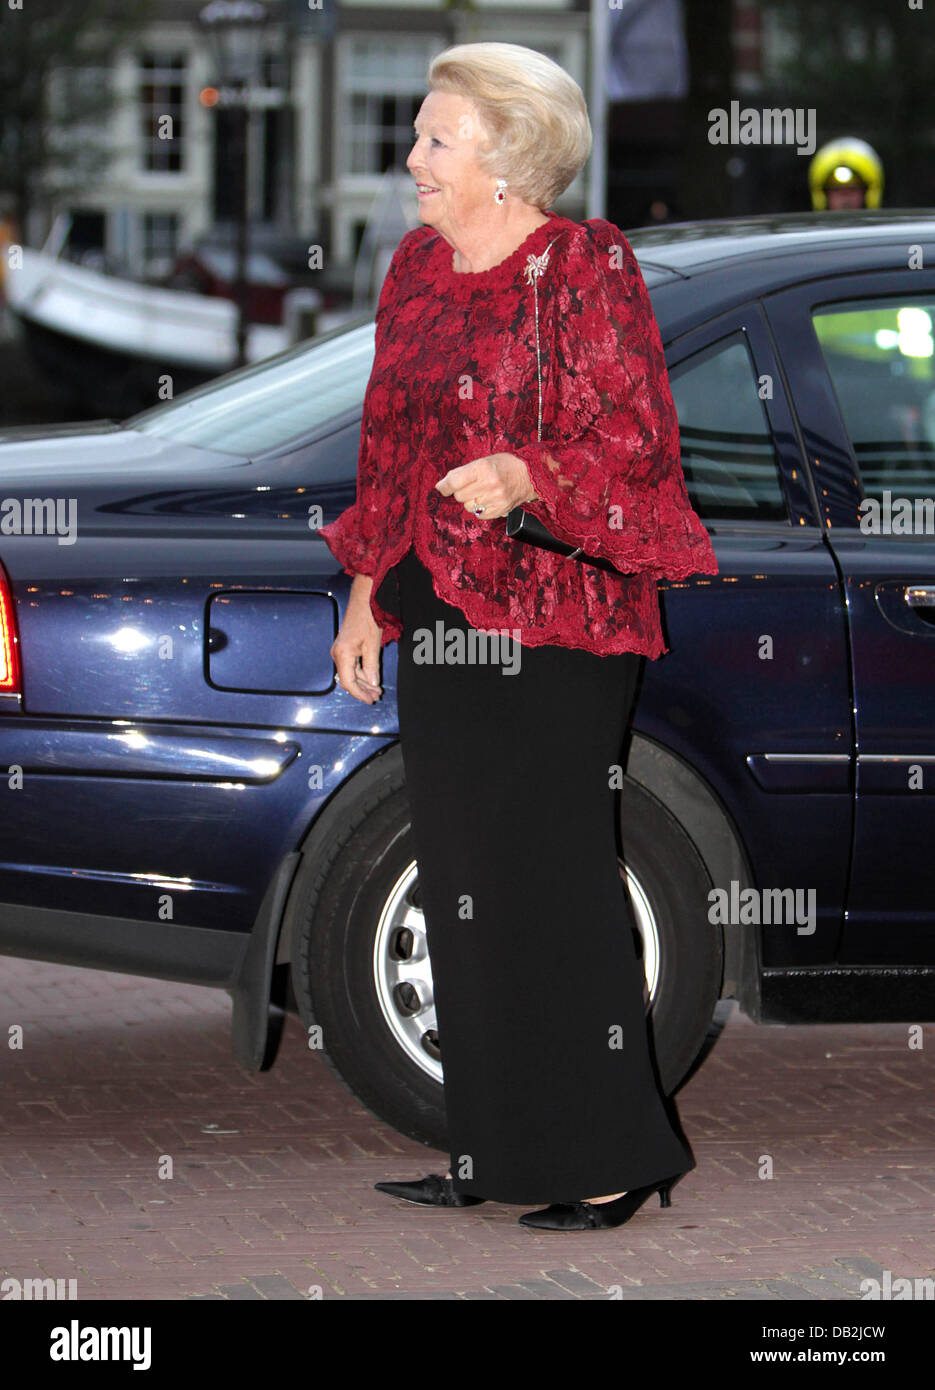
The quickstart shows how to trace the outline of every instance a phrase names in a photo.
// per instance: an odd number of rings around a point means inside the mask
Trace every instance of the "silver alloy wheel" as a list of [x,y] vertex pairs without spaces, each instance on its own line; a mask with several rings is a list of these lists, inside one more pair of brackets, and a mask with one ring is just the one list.
[[[419,899],[417,863],[414,859],[402,872],[388,895],[378,924],[374,942],[374,980],[381,1010],[394,1039],[410,1059],[441,1084],[443,1073],[437,1038],[433,983],[423,913]],[[628,868],[626,878],[637,927],[640,932],[649,1002],[655,997],[659,970],[659,945],[658,930],[649,901],[640,883]]]

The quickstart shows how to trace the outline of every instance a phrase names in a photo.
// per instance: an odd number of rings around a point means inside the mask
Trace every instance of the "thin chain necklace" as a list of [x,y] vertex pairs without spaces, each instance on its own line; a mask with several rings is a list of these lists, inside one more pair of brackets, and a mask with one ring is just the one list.
[[[549,251],[559,237],[555,237],[545,250],[538,258],[533,253],[528,256],[525,270],[526,280],[534,287],[536,342],[537,376],[538,382],[538,421],[537,438],[541,443],[542,409],[542,390],[538,309],[538,280],[544,273],[549,261]],[[583,552],[583,547],[579,546],[569,553],[569,558],[575,558]]]
[[538,382],[538,424],[537,439],[541,442],[542,410],[542,393],[538,303],[538,280],[544,273],[549,261],[549,252],[552,246],[558,238],[556,236],[539,258],[532,254],[528,255],[525,271],[527,283],[532,285],[534,289],[537,374]]

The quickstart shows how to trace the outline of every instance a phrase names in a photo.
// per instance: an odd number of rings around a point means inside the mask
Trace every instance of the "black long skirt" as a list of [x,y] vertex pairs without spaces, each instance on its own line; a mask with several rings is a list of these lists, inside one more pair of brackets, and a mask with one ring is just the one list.
[[610,768],[621,759],[642,656],[630,653],[605,656],[557,646],[519,647],[498,662],[459,660],[450,633],[461,630],[467,654],[470,625],[462,612],[436,596],[429,573],[411,548],[382,584],[377,598],[401,617],[397,690],[400,736],[433,979],[453,1188],[463,1193],[514,1204],[570,1202],[630,1190],[696,1166],[673,1104],[661,1090],[645,1014],[644,979],[629,901],[619,869]]

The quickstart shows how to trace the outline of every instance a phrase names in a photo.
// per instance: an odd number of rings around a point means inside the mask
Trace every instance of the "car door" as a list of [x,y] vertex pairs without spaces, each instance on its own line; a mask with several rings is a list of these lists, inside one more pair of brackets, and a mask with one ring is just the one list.
[[809,932],[793,921],[758,923],[747,914],[739,930],[756,934],[761,966],[769,967],[833,961],[840,930],[851,836],[851,722],[843,603],[832,558],[823,538],[787,396],[760,306],[753,302],[666,343],[670,383],[680,423],[682,465],[691,502],[709,530],[719,563],[719,575],[660,584],[669,653],[647,666],[634,722],[637,730],[673,752],[699,772],[734,818],[756,888],[813,892],[816,917]]
[[857,757],[853,856],[839,959],[848,964],[933,964],[935,957],[935,657],[935,275],[931,270],[896,269],[822,279],[774,297],[767,308],[782,350],[809,454],[820,477],[828,538],[846,586]]

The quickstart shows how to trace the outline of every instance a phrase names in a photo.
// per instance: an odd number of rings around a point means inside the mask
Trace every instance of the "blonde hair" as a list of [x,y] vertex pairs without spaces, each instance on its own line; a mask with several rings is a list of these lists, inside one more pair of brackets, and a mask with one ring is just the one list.
[[506,180],[509,192],[538,209],[547,208],[568,187],[588,158],[592,145],[592,133],[582,89],[564,69],[543,54],[523,46],[497,42],[479,42],[451,46],[433,58],[428,70],[429,89],[459,95],[472,101],[489,136],[487,144],[478,147],[477,158],[483,171]]

